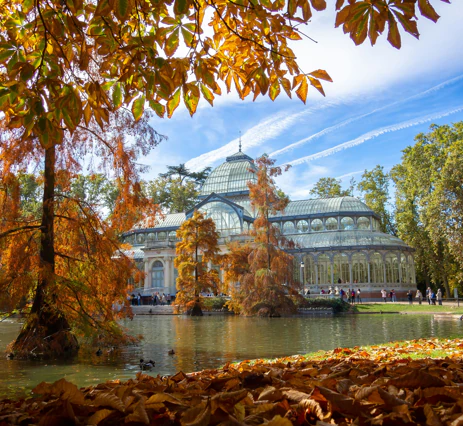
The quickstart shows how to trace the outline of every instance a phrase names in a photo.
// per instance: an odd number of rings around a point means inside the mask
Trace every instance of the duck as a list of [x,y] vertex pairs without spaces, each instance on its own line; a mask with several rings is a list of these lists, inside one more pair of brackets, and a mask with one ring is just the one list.
[[101,356],[102,354],[102,350],[100,348],[96,351],[96,355],[98,356]]
[[143,370],[149,370],[151,369],[155,366],[155,362],[152,360],[150,360],[146,362],[142,359],[140,359],[140,369]]
[[175,353],[176,352],[172,349],[168,351],[169,356],[170,355],[174,355]]

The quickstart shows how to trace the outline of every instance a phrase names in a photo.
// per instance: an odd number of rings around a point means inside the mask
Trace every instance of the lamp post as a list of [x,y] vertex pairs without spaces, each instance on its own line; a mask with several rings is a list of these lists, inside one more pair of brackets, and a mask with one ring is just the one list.
[[305,261],[301,260],[300,265],[300,279],[301,283],[302,293],[304,295],[304,262]]

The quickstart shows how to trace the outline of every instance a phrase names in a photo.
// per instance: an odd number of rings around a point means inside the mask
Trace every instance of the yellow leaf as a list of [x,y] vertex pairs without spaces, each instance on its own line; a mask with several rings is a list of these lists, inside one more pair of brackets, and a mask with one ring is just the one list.
[[308,92],[308,87],[307,80],[304,75],[301,83],[298,89],[296,90],[296,94],[304,103],[305,105],[306,101]]
[[180,89],[178,89],[174,94],[170,100],[168,101],[167,106],[168,118],[171,118],[173,113],[178,106],[180,101]]

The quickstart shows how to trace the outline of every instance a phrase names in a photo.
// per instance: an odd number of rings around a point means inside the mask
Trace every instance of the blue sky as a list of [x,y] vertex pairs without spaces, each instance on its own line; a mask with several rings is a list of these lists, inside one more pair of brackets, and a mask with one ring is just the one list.
[[431,124],[447,124],[463,120],[463,1],[450,4],[433,1],[441,18],[436,25],[421,17],[418,23],[421,36],[419,41],[405,33],[402,38],[402,50],[396,50],[386,42],[384,36],[373,49],[368,43],[357,48],[341,29],[334,29],[334,12],[317,13],[304,31],[319,43],[306,40],[295,43],[293,47],[304,70],[326,69],[335,82],[324,84],[326,97],[313,90],[306,105],[296,98],[290,99],[281,94],[274,103],[267,98],[242,101],[233,93],[216,98],[214,108],[202,101],[196,114],[191,118],[185,108],[179,108],[171,119],[153,118],[151,125],[169,138],[141,161],[151,167],[145,178],[154,178],[168,166],[185,163],[192,171],[221,164],[227,156],[237,151],[240,130],[242,135],[243,151],[252,157],[267,153],[277,160],[277,164],[292,164],[291,169],[277,180],[279,185],[292,199],[310,198],[309,192],[313,184],[321,177],[341,178],[346,188],[352,176],[358,181],[363,171],[379,164],[388,170],[400,161],[402,149],[412,144],[416,133],[426,132]]

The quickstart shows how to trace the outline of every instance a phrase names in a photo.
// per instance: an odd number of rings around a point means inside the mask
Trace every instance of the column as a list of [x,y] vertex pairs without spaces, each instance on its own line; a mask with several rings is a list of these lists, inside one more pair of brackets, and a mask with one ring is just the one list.
[[371,284],[371,277],[370,273],[371,275],[370,268],[370,262],[367,258],[368,274],[368,284]]
[[318,270],[318,261],[316,261],[314,262],[315,268],[315,281],[316,285],[319,285]]
[[170,291],[171,283],[171,269],[172,261],[170,257],[166,257],[165,259],[164,266],[164,288],[169,288],[169,290],[164,290],[168,292]]
[[148,259],[145,259],[144,264],[144,270],[145,274],[144,283],[144,289],[147,290],[151,288],[151,275],[149,269],[149,263]]
[[352,256],[351,256],[348,258],[349,262],[349,276],[350,284],[353,284],[353,275],[352,260]]
[[382,260],[383,266],[383,277],[384,283],[385,285],[387,281],[386,278],[386,261],[384,257],[382,258],[383,262]]
[[400,286],[402,286],[402,276],[401,259],[401,252],[399,252],[398,255],[398,274]]
[[330,280],[332,287],[334,284],[334,270],[333,261],[334,260],[330,259],[330,266],[331,276],[331,280]]

